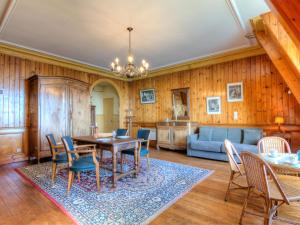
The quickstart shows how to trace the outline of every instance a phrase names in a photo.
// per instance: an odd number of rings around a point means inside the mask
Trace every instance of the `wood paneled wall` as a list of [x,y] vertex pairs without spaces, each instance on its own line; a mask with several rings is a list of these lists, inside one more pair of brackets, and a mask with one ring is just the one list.
[[[171,105],[171,89],[190,87],[190,113],[192,121],[196,121],[202,124],[224,124],[232,125],[236,124],[253,126],[258,125],[273,125],[275,116],[279,115],[284,117],[287,124],[300,125],[300,108],[293,95],[288,94],[289,89],[266,54],[205,67],[147,79],[131,82],[129,86],[132,98],[131,103],[135,109],[134,113],[136,122],[154,122],[161,121],[172,116]],[[244,86],[244,102],[239,102],[227,103],[226,88],[227,83],[237,82],[242,81]],[[221,96],[222,112],[220,115],[208,115],[206,112],[206,96]],[[156,104],[140,104],[139,91],[148,88],[155,88],[156,92]],[[238,111],[238,120],[233,120],[233,112]]]
[[[9,135],[12,129],[17,128],[22,128],[20,133],[23,135],[15,135],[15,138],[18,143],[22,143],[22,150],[23,156],[27,156],[28,148],[27,127],[29,126],[28,97],[28,89],[26,79],[36,74],[44,76],[60,76],[72,78],[86,82],[92,86],[92,84],[101,80],[108,80],[113,83],[122,94],[120,97],[123,103],[122,108],[127,107],[124,105],[128,105],[127,99],[128,93],[128,86],[127,82],[111,79],[97,75],[91,74],[62,67],[33,61],[3,54],[0,54],[0,131],[0,163],[21,160],[21,158],[15,156],[20,154],[20,149],[17,149],[13,144],[10,149],[8,146],[2,147],[2,143],[3,143],[9,140],[11,143],[13,135]],[[126,109],[119,109],[123,111]],[[125,121],[123,117],[121,120]]]

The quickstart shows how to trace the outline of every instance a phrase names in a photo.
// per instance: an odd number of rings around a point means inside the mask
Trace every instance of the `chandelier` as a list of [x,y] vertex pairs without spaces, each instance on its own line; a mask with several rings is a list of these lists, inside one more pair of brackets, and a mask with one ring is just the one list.
[[135,65],[134,62],[134,58],[132,54],[131,47],[131,33],[133,30],[133,28],[132,27],[128,27],[127,29],[129,33],[129,46],[127,60],[127,64],[123,66],[121,65],[119,60],[117,57],[111,64],[111,68],[112,72],[116,74],[117,76],[127,78],[132,78],[143,77],[147,76],[149,67],[149,63],[145,60],[143,59],[140,66]]

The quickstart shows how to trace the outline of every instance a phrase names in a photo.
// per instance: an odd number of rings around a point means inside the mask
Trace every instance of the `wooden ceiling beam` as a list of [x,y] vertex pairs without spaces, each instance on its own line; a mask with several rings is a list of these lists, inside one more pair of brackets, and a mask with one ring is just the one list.
[[280,22],[283,26],[296,45],[299,51],[300,51],[300,1],[298,0],[265,0],[271,9],[271,10],[278,18]]
[[[266,23],[260,18],[256,18],[251,21],[256,37],[258,41],[262,46],[272,61],[274,65],[279,72],[286,83],[292,92],[296,99],[300,105],[300,79],[298,75],[297,70],[292,66],[291,62],[276,39],[272,34],[268,28]],[[261,25],[264,24],[264,26]]]

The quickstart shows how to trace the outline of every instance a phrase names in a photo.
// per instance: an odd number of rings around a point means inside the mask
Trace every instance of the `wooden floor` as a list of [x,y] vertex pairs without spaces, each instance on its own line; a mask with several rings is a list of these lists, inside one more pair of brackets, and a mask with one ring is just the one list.
[[[208,169],[215,170],[214,174],[196,186],[188,193],[155,219],[151,224],[158,225],[167,225],[184,224],[188,225],[195,224],[238,224],[242,203],[245,195],[245,191],[237,191],[232,194],[228,202],[224,202],[224,196],[229,176],[228,166],[227,163],[188,157],[181,153],[163,150],[159,151],[153,150],[151,153],[151,157],[190,165]],[[35,224],[39,225],[48,224],[55,225],[72,224],[72,221],[51,202],[38,191],[30,184],[23,180],[14,170],[14,168],[26,165],[26,163],[19,163],[0,167],[0,224],[4,225],[12,224],[16,225]],[[300,203],[293,203],[292,205],[282,207],[279,213],[280,216],[293,219],[300,223]],[[244,224],[262,224],[262,219],[258,217],[250,215],[246,215]],[[251,208],[259,209],[261,202],[255,198],[251,203]],[[274,224],[286,224],[277,220]]]

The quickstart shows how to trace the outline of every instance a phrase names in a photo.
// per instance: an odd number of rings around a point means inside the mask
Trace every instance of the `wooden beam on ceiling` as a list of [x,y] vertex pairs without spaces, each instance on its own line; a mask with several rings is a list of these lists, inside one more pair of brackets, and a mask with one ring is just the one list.
[[298,0],[265,0],[270,7],[272,12],[276,15],[287,32],[297,46],[297,47],[300,52],[300,1]]
[[281,46],[276,39],[276,37],[272,34],[267,26],[267,23],[264,23],[263,18],[256,18],[251,21],[256,37],[258,41],[263,47],[275,66],[290,89],[295,97],[298,103],[300,104],[300,79],[298,75],[297,71],[286,54],[283,50]]

